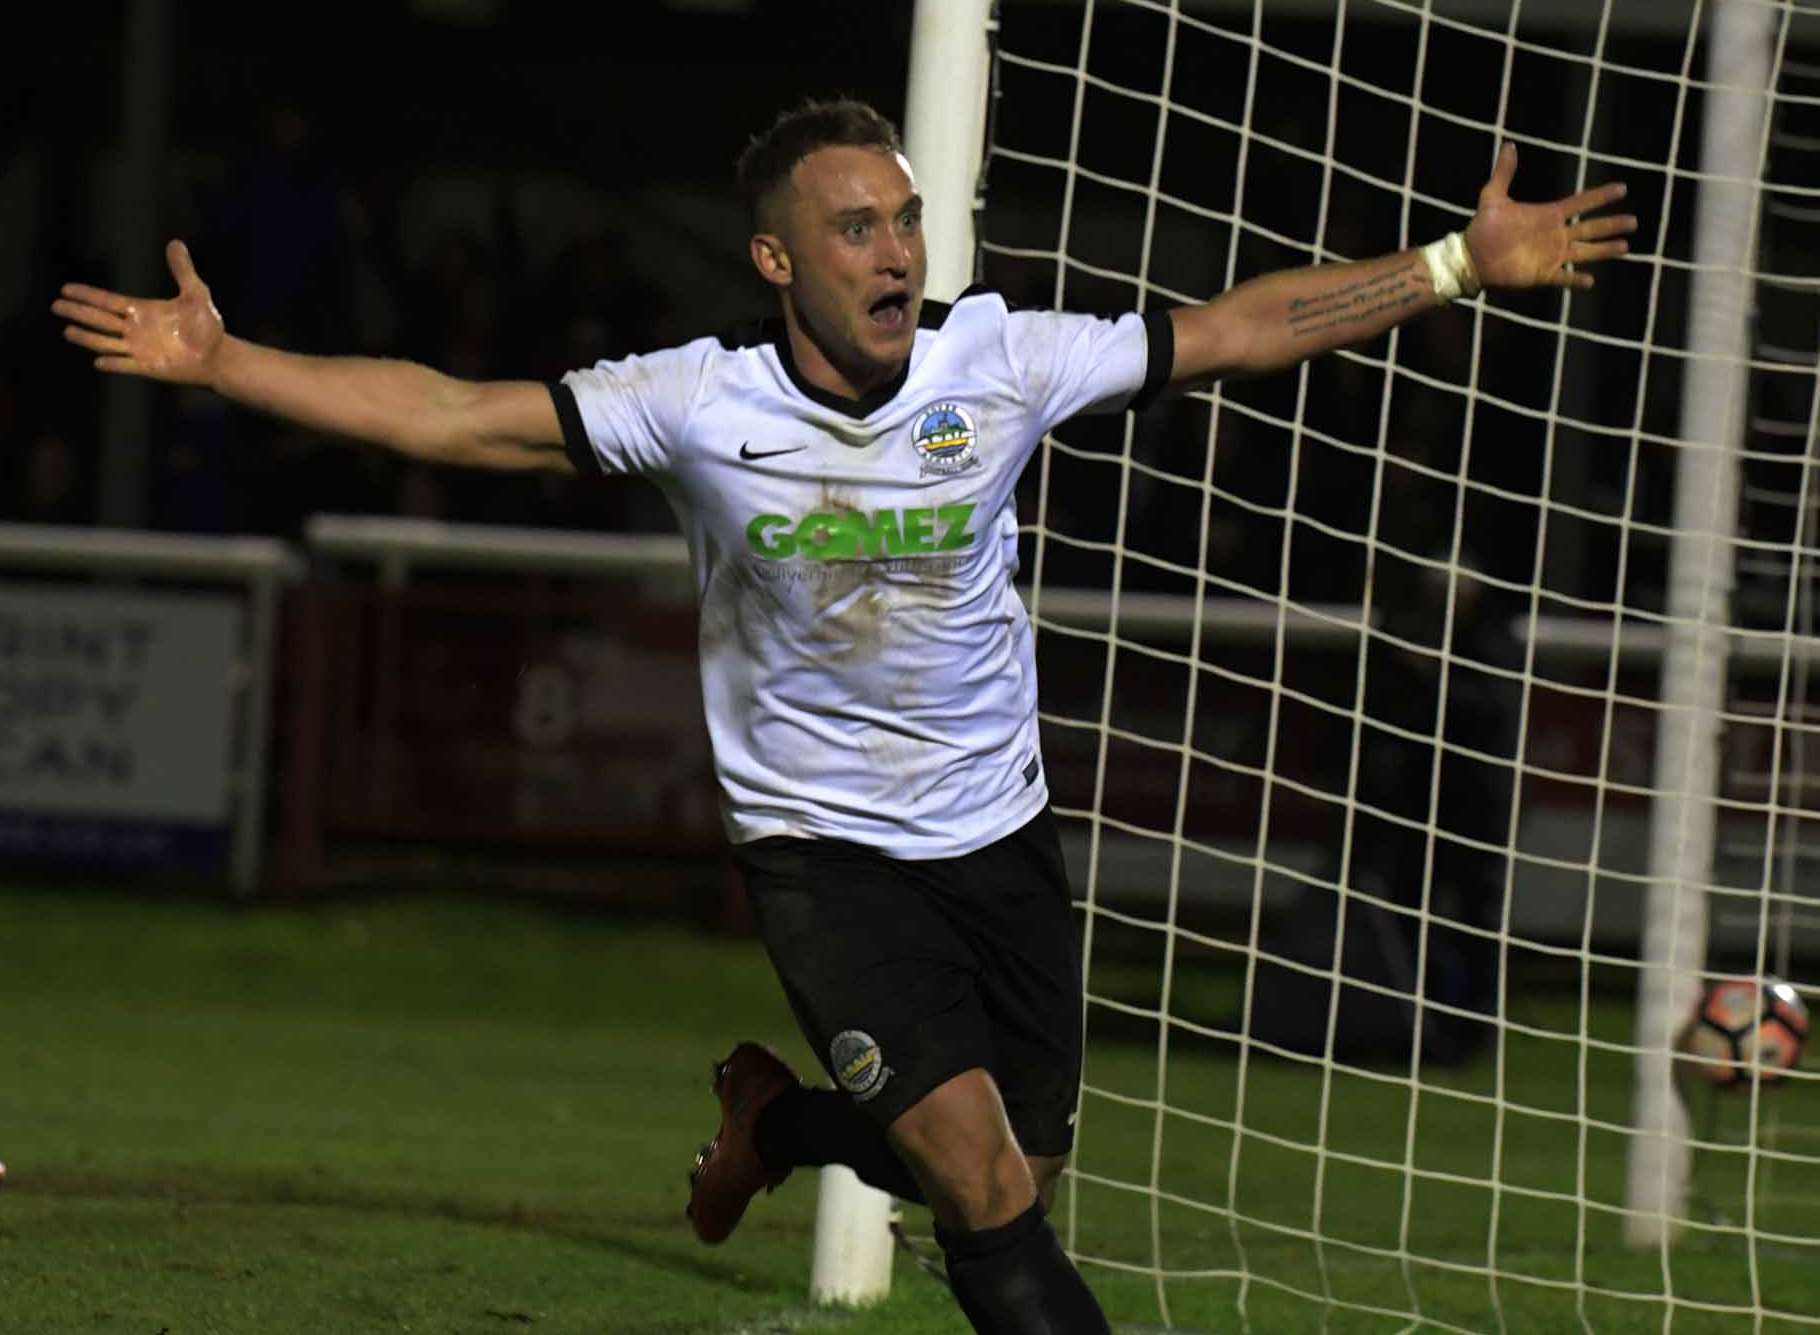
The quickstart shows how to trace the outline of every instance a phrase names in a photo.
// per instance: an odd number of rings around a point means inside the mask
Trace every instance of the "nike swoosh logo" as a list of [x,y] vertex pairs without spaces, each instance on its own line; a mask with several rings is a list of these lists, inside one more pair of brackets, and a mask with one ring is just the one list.
[[760,451],[752,451],[749,442],[742,442],[739,452],[739,456],[742,460],[753,461],[781,455],[789,454],[806,450],[806,446],[789,447],[785,448]]

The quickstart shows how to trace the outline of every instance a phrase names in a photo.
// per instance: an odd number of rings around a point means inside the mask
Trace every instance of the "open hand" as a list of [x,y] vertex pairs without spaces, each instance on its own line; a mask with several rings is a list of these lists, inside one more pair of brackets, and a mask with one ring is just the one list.
[[1517,166],[1517,147],[1507,141],[1501,149],[1491,178],[1480,192],[1478,209],[1465,232],[1465,243],[1483,287],[1560,286],[1586,290],[1594,285],[1593,276],[1571,267],[1627,254],[1628,243],[1620,238],[1636,231],[1637,219],[1631,215],[1607,215],[1581,221],[1579,215],[1602,208],[1624,197],[1626,185],[1614,182],[1551,203],[1525,204],[1511,200],[1508,191]]
[[182,242],[173,240],[166,247],[166,260],[179,289],[175,299],[134,298],[81,284],[66,284],[50,309],[69,322],[64,331],[65,338],[97,354],[95,365],[101,371],[137,375],[176,383],[208,384],[225,334],[224,323]]

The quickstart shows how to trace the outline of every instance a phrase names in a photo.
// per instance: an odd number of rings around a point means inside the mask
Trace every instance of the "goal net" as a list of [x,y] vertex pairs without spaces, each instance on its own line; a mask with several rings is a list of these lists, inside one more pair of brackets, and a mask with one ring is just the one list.
[[1046,758],[1085,914],[1088,1052],[1075,1161],[1054,1217],[1117,1322],[1196,1329],[1812,1329],[1820,1324],[1820,1083],[1809,1072],[1718,1090],[1669,1057],[1674,1035],[1710,977],[1778,975],[1820,1001],[1820,680],[1814,680],[1816,351],[1820,338],[1820,11],[1788,0],[1097,0],[1000,6],[980,248],[981,276],[1015,302],[1109,312],[1200,301],[1263,271],[1417,246],[1465,225],[1500,140],[1520,148],[1514,195],[1532,201],[1623,178],[1641,224],[1630,259],[1601,266],[1593,293],[1495,293],[1285,375],[1217,386],[1134,417],[1085,419],[1056,433],[1025,478],[1027,593],[1038,627]]

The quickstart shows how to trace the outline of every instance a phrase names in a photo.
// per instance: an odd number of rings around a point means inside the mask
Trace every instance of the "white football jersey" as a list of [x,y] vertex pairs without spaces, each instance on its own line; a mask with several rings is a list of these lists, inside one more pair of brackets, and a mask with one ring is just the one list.
[[571,458],[582,473],[645,473],[667,493],[688,542],[700,606],[699,647],[705,709],[729,836],[736,843],[776,835],[846,839],[910,860],[967,853],[1014,830],[1038,813],[1049,797],[1039,759],[1032,629],[1012,582],[1018,566],[1014,484],[1044,432],[1076,413],[1122,409],[1162,388],[1174,355],[1167,314],[1105,318],[1009,309],[997,294],[974,288],[950,306],[926,301],[904,373],[859,401],[846,400],[809,385],[795,367],[780,319],[738,337],[711,338],[570,373],[552,388]]

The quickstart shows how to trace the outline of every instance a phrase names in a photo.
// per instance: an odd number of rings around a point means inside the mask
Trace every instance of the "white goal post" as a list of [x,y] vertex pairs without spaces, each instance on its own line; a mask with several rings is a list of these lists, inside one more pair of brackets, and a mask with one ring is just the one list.
[[1767,6],[1733,2],[1714,6],[1708,47],[1708,106],[1702,137],[1688,344],[1692,357],[1682,386],[1681,430],[1687,446],[1677,454],[1675,533],[1669,557],[1667,624],[1669,644],[1663,667],[1651,830],[1649,892],[1637,1026],[1636,1122],[1643,1134],[1632,1140],[1625,1235],[1634,1246],[1673,1241],[1685,1210],[1693,1160],[1688,1118],[1674,1087],[1672,1041],[1700,992],[1707,933],[1706,884],[1712,874],[1720,787],[1719,731],[1725,693],[1733,550],[1748,397],[1749,325],[1760,176],[1767,157],[1776,16]]

